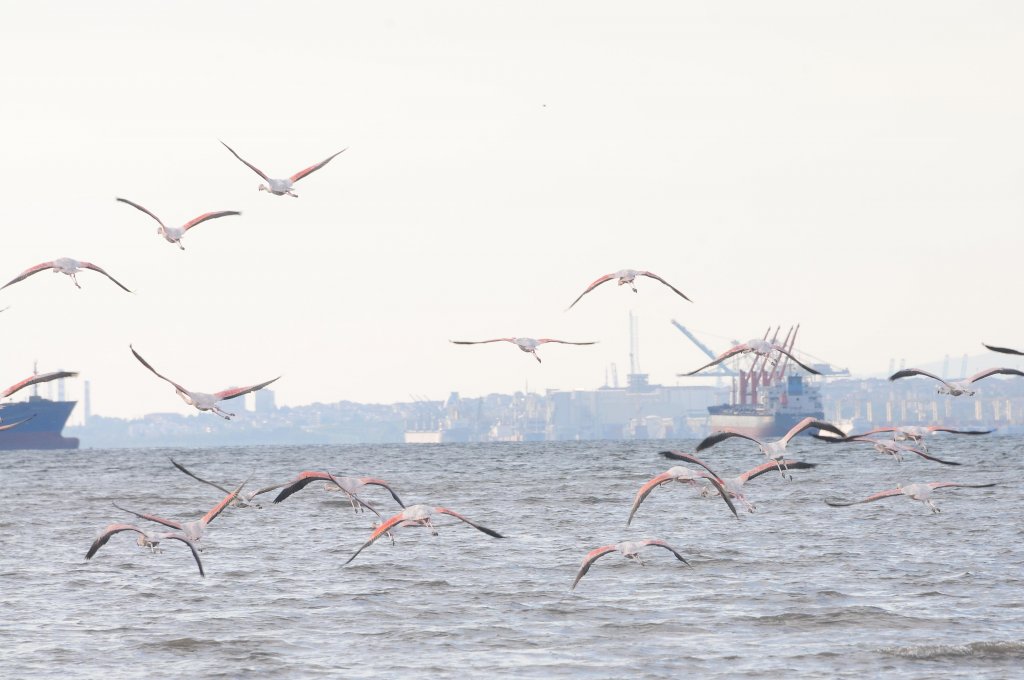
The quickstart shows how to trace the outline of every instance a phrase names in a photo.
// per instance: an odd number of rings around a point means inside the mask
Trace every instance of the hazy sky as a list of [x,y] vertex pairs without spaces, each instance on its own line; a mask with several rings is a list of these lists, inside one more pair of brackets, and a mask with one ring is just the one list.
[[[1024,39],[1024,6],[1016,2],[588,2],[342,2],[6,3],[0,37],[3,144],[0,274],[3,283],[33,264],[63,256],[95,262],[138,293],[130,296],[96,273],[83,272],[79,291],[66,276],[41,273],[0,292],[4,386],[39,370],[75,369],[92,383],[93,413],[120,417],[189,408],[130,356],[130,342],[160,371],[193,390],[212,391],[284,375],[275,386],[279,405],[350,400],[387,402],[446,395],[599,387],[611,362],[628,373],[628,311],[639,315],[641,369],[663,384],[705,359],[669,322],[674,317],[718,350],[762,333],[768,325],[802,323],[799,349],[862,374],[884,372],[891,357],[914,363],[981,351],[981,341],[1024,347],[1020,307],[1024,209]],[[296,185],[300,199],[258,193],[259,178],[218,144],[219,138],[273,177],[289,175],[347,146],[349,150]],[[566,313],[567,305],[596,277],[625,267],[655,271],[696,301],[691,305],[654,280],[640,280],[639,295],[607,283]],[[208,210],[240,210],[244,214],[199,225],[184,238],[185,252],[157,237],[153,220],[114,198],[139,202],[174,227]],[[592,347],[544,345],[542,365],[507,343],[464,347],[448,343],[503,335],[601,341]],[[68,383],[69,397],[81,397],[80,380]]]

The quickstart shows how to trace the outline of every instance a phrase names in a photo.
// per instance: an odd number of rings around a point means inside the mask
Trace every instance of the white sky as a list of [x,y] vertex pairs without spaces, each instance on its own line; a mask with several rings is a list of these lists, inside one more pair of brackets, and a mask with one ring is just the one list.
[[[859,373],[882,373],[893,356],[913,364],[982,350],[980,342],[1024,346],[1020,314],[1024,203],[1024,5],[1016,2],[644,2],[141,3],[133,2],[5,3],[0,35],[3,146],[0,275],[3,283],[33,264],[63,256],[95,262],[138,293],[130,296],[94,272],[80,274],[81,291],[65,277],[43,272],[0,292],[4,386],[39,370],[73,369],[92,382],[93,413],[116,417],[189,408],[130,356],[130,342],[161,372],[192,389],[208,391],[284,376],[275,386],[279,405],[349,400],[387,402],[446,395],[599,387],[611,362],[628,373],[628,312],[640,316],[641,368],[662,384],[705,359],[668,321],[674,317],[719,351],[774,324],[802,323],[800,349]],[[220,138],[271,176],[287,176],[347,146],[350,150],[297,184],[298,200],[255,191],[260,179],[218,144]],[[656,271],[697,302],[687,303],[653,280],[641,279],[639,295],[606,283],[567,313],[564,309],[595,277],[626,267]],[[153,220],[114,198],[139,202],[175,227],[208,210],[241,210],[244,214],[199,225],[184,238],[185,252],[157,237]],[[507,344],[459,347],[447,340],[517,336],[601,341],[593,347],[543,346],[543,365]],[[70,381],[69,397],[81,397],[80,381]]]

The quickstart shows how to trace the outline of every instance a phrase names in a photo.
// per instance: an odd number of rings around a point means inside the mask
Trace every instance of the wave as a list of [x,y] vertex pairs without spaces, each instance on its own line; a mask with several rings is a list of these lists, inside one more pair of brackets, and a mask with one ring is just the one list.
[[892,656],[922,660],[935,659],[970,657],[991,659],[1024,658],[1024,641],[1014,640],[1005,641],[982,641],[959,645],[922,645],[902,647],[885,647],[877,650],[881,653]]

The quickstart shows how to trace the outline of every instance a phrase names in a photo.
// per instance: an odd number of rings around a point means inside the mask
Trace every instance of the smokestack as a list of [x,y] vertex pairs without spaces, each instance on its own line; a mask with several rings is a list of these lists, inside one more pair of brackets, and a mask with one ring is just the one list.
[[83,421],[83,425],[87,425],[91,415],[90,381],[84,381],[83,396],[83,404],[84,410]]

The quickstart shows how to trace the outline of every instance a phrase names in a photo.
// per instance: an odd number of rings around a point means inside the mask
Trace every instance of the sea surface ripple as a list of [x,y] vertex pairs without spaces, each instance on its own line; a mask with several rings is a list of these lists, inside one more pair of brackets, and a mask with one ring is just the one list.
[[[915,458],[898,463],[865,447],[828,445],[803,437],[790,444],[791,457],[819,464],[788,481],[773,472],[751,481],[745,488],[758,511],[734,519],[723,504],[679,483],[655,489],[626,528],[629,505],[641,484],[674,464],[656,455],[664,447],[691,451],[695,441],[583,442],[0,452],[0,602],[0,677],[180,677],[235,678],[254,673],[275,677],[566,678],[678,677],[682,672],[703,678],[850,677],[949,678],[1018,677],[1024,664],[1024,522],[1019,468],[1024,441],[1019,437],[931,437],[934,455],[964,463],[952,468]],[[134,521],[111,503],[172,518],[197,519],[223,495],[173,469],[169,455],[202,476],[232,488],[252,474],[249,490],[287,480],[303,469],[385,478],[406,502],[444,505],[508,537],[495,540],[448,516],[437,520],[438,536],[410,527],[365,549],[348,567],[342,564],[369,535],[374,515],[354,513],[347,501],[315,484],[278,505],[262,495],[262,508],[229,508],[208,527],[202,557],[208,577],[200,578],[186,547],[173,541],[155,555],[135,545],[133,535],[119,533],[88,562],[83,556],[100,529],[113,521]],[[840,509],[824,505],[824,497],[856,499],[896,485],[930,481],[999,482],[995,488],[938,490],[939,515],[904,496]],[[573,592],[569,587],[584,555],[597,546],[649,537],[662,537],[688,557],[691,569],[655,547],[645,551],[643,567],[614,554],[598,560]],[[701,454],[722,475],[736,475],[765,460],[750,443],[733,441]],[[362,494],[387,517],[400,509],[385,491],[371,488]]]

